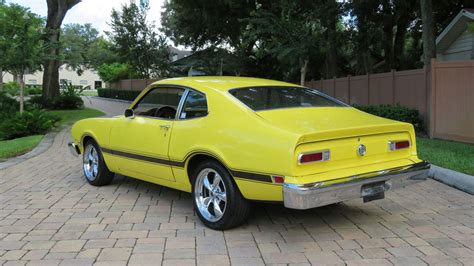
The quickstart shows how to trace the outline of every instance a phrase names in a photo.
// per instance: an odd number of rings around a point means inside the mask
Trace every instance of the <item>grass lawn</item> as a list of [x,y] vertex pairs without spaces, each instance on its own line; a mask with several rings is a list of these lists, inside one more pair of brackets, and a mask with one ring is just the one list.
[[70,125],[77,121],[82,119],[94,117],[98,117],[104,115],[104,113],[98,110],[89,108],[83,108],[85,109],[73,110],[52,110],[47,112],[50,113],[60,117],[60,121],[58,123],[57,127],[62,128],[62,127]]
[[85,91],[84,91],[80,94],[83,96],[98,96],[98,94],[97,90],[87,90]]
[[423,138],[417,137],[417,149],[419,157],[432,163],[439,166],[461,172],[472,175],[474,175],[474,145],[442,140]]
[[[0,159],[17,156],[25,153],[35,148],[39,143],[43,137],[43,135],[34,135],[15,139],[11,140],[0,141]],[[87,118],[96,117],[104,115],[104,113],[95,109],[85,108],[84,109],[74,110],[53,110],[47,112],[57,115],[61,119],[56,126],[56,129],[61,129],[66,126],[70,125],[79,120]]]
[[25,153],[31,150],[39,144],[43,137],[43,135],[35,135],[14,139],[12,140],[0,141],[0,159],[14,156]]

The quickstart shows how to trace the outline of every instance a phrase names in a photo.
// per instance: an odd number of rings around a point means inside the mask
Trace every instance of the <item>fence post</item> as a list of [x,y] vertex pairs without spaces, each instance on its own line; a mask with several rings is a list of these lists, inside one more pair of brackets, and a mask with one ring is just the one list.
[[333,76],[333,97],[336,98],[336,76]]
[[370,105],[370,74],[368,71],[367,76],[367,80],[366,78],[367,86],[367,97],[368,97],[367,101],[367,105]]
[[351,74],[347,75],[347,80],[348,96],[348,102],[349,106],[351,103],[351,75],[349,75]]
[[435,133],[436,115],[435,117],[436,109],[436,103],[435,105],[436,99],[436,60],[432,58],[431,63],[430,73],[431,77],[431,85],[429,89],[429,97],[427,97],[427,98],[429,105],[428,104],[429,112],[428,110],[429,117],[428,122],[429,120],[429,136],[430,138],[434,138]]
[[392,82],[391,86],[392,84],[392,105],[396,104],[395,103],[395,74],[396,72],[393,68],[391,71]]

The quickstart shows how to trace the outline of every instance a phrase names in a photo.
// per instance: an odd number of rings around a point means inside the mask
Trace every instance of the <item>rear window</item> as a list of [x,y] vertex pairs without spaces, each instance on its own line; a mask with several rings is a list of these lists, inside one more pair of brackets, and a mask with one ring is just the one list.
[[310,107],[340,107],[345,105],[322,94],[316,90],[307,88],[297,87],[276,87],[269,86],[265,87],[253,87],[233,89],[228,92],[250,108],[256,111],[285,108]]

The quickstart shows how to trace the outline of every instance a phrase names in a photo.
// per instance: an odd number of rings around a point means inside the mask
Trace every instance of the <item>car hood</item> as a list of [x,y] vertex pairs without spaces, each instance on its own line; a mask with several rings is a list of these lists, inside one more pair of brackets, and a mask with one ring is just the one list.
[[333,138],[362,135],[366,135],[393,132],[408,131],[413,127],[409,124],[400,122],[375,116],[350,107],[310,107],[306,108],[294,108],[278,109],[262,111],[255,113],[264,119],[269,123],[284,130],[304,136],[300,141],[312,141]]

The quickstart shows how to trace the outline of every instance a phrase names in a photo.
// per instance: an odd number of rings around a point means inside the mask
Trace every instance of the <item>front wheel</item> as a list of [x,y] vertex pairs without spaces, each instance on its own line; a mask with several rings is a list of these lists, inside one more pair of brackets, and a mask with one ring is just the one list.
[[241,194],[238,188],[227,170],[221,165],[214,161],[205,161],[196,168],[193,175],[193,193],[194,205],[197,215],[204,224],[210,228],[218,230],[228,229],[239,225],[245,221],[250,212],[250,204]]
[[110,172],[105,163],[102,153],[98,144],[94,140],[90,140],[86,142],[83,155],[83,171],[85,176],[88,183],[94,186],[101,186],[110,184],[113,181],[114,173]]

